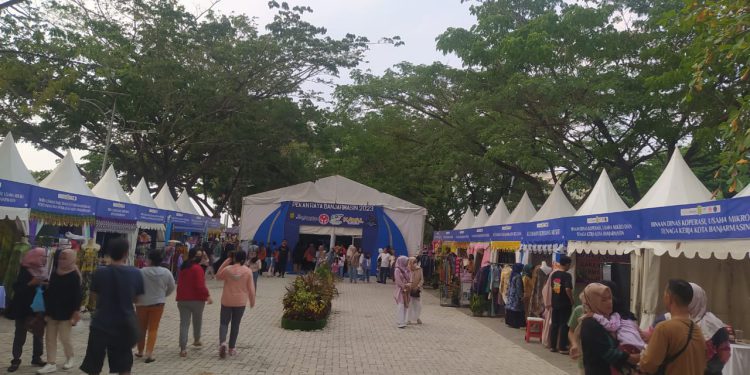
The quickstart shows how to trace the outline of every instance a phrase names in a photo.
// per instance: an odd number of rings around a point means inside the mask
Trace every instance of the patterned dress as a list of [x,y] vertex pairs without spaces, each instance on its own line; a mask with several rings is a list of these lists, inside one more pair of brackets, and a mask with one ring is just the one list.
[[98,262],[98,249],[94,247],[83,247],[77,259],[79,269],[81,273],[81,284],[83,298],[82,299],[82,305],[86,311],[93,311],[95,307],[95,302],[94,298],[91,298],[90,291],[91,282],[94,270],[96,269]]

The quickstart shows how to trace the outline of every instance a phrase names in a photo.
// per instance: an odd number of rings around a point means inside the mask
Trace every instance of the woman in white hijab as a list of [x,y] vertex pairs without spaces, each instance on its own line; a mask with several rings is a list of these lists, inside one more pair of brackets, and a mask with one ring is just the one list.
[[711,312],[707,311],[707,296],[705,291],[698,285],[694,283],[690,283],[693,289],[693,298],[689,306],[689,310],[691,315],[691,319],[700,327],[706,341],[707,366],[705,374],[721,374],[724,366],[730,357],[731,351],[728,332],[723,322]]

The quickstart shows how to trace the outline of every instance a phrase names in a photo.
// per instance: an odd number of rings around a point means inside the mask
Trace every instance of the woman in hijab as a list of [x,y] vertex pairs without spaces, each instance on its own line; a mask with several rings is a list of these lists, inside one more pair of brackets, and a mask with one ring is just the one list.
[[398,328],[405,328],[407,324],[407,310],[409,306],[409,294],[411,277],[411,273],[408,268],[408,258],[405,256],[399,256],[395,263],[395,271],[394,276],[396,287],[394,291],[394,298],[397,304],[397,320]]
[[415,257],[410,257],[408,260],[408,268],[411,274],[410,285],[411,284],[408,311],[408,322],[410,323],[423,324],[420,318],[422,305],[421,304],[421,292],[424,280],[422,269]]
[[517,263],[512,266],[512,272],[510,278],[509,287],[506,300],[506,310],[505,319],[506,325],[512,328],[519,328],[525,326],[524,307],[524,303],[523,299],[524,295],[524,288],[521,273],[525,266],[521,263]]
[[704,374],[718,375],[722,373],[724,365],[728,362],[731,354],[731,350],[729,340],[729,335],[724,323],[712,313],[707,310],[707,296],[705,290],[695,283],[690,283],[693,289],[693,298],[689,306],[691,318],[700,327],[706,341],[707,359],[707,367]]
[[80,308],[82,300],[81,275],[76,263],[76,253],[73,249],[62,250],[59,256],[56,270],[51,276],[45,294],[46,336],[47,364],[37,372],[43,374],[57,371],[57,342],[58,338],[62,345],[66,360],[62,367],[65,371],[74,367],[74,353],[71,338],[72,327],[80,320]]
[[584,373],[588,375],[609,374],[612,368],[619,369],[625,368],[628,363],[636,365],[641,357],[637,354],[629,354],[619,349],[617,340],[595,319],[594,315],[600,315],[607,319],[611,317],[613,310],[612,292],[608,287],[600,283],[592,283],[587,286],[581,295],[581,299],[585,312],[578,327],[579,331],[580,345],[583,355]]
[[[23,348],[27,337],[26,320],[34,315],[31,306],[35,296],[37,287],[46,283],[46,250],[42,248],[34,248],[25,254],[21,260],[18,276],[12,287],[14,294],[6,312],[6,316],[15,321],[15,333],[12,348],[13,358],[7,372],[16,372],[20,366]],[[43,331],[42,334],[33,334],[33,348],[31,365],[42,366],[46,365],[41,358],[43,351]]]

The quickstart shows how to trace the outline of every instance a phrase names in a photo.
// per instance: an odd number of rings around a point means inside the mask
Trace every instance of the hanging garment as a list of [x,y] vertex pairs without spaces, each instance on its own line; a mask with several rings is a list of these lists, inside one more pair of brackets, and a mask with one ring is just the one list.
[[78,267],[81,273],[81,280],[83,297],[82,300],[82,306],[88,311],[93,311],[95,306],[93,299],[90,296],[91,281],[98,262],[98,248],[86,246],[81,249],[82,253],[77,258]]
[[[26,253],[31,249],[31,245],[20,242],[15,244],[11,251],[3,281],[3,285],[8,286],[12,286],[15,282],[18,276],[21,261]],[[8,300],[12,300],[14,292],[12,287],[6,287],[6,296]]]
[[533,273],[533,278],[532,282],[533,286],[530,304],[530,311],[529,316],[537,317],[541,317],[544,310],[544,303],[543,298],[542,291],[547,281],[548,275],[540,266],[536,266]]
[[15,246],[14,242],[17,238],[16,236],[15,223],[8,220],[1,220],[0,223],[0,282],[4,281],[5,274],[8,268],[11,255]]
[[512,268],[510,265],[506,265],[501,271],[500,280],[500,291],[504,304],[508,304],[507,298],[508,288],[509,290],[510,277],[512,273]]

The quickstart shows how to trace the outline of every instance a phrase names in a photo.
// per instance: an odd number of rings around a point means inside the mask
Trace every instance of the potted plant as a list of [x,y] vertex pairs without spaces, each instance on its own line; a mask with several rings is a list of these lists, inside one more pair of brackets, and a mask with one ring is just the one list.
[[475,294],[471,296],[469,307],[473,315],[478,317],[483,316],[487,309],[488,301],[479,295]]
[[281,324],[283,328],[293,330],[316,330],[324,328],[332,307],[332,300],[337,292],[333,282],[333,274],[329,271],[322,270],[302,276],[298,276],[287,291],[283,299],[283,312]]

